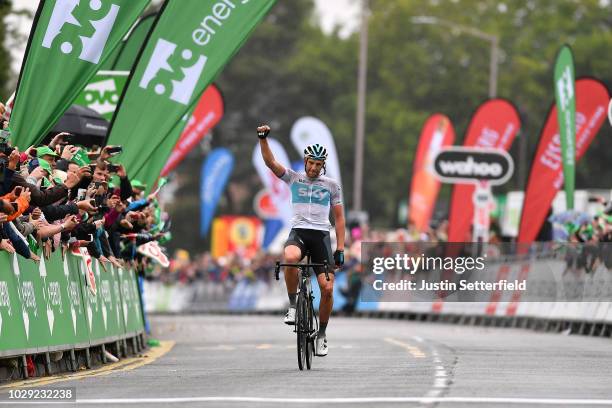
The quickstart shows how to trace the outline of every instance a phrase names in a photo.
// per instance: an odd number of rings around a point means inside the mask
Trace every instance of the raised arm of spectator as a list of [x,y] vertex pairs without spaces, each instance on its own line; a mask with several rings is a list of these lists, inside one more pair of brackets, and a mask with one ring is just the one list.
[[78,221],[75,215],[67,216],[61,224],[47,224],[38,228],[37,232],[37,236],[42,239],[50,237],[56,234],[61,233],[65,231],[71,231],[75,229],[78,224]]
[[4,169],[2,177],[2,184],[0,184],[0,196],[6,194],[10,191],[17,165],[19,161],[19,151],[15,148],[8,158],[8,166]]
[[12,228],[14,228],[10,222],[4,222],[0,227],[3,231],[5,236],[9,239],[13,247],[18,254],[23,257],[27,259],[32,259],[36,260],[39,258],[31,252],[28,246],[24,240],[19,237],[18,233]]
[[132,187],[127,175],[126,171],[123,165],[119,165],[118,172],[117,170],[117,175],[120,179],[120,197],[122,201],[124,201],[131,197],[133,193]]

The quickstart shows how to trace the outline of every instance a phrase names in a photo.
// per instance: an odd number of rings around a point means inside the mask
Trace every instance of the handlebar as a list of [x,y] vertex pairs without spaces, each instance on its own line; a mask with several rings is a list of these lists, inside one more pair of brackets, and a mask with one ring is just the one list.
[[275,268],[275,277],[278,282],[279,278],[280,268],[283,267],[296,267],[302,269],[309,267],[323,267],[326,278],[329,282],[328,265],[327,261],[324,261],[324,263],[308,263],[304,264],[300,263],[295,264],[287,263],[281,263],[277,260]]

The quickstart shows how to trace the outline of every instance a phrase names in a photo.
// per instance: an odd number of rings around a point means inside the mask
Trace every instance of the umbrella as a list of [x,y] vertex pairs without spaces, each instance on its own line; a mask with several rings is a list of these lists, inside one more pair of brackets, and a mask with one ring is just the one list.
[[565,224],[570,223],[578,225],[592,221],[592,216],[586,213],[573,210],[569,210],[550,216],[548,219],[549,222],[554,223]]
[[96,145],[100,146],[104,145],[109,126],[109,122],[97,112],[89,108],[77,105],[72,105],[59,120],[52,130],[49,133],[45,139],[47,143],[58,133],[63,132],[68,132],[73,134],[74,138],[70,143],[89,147]]

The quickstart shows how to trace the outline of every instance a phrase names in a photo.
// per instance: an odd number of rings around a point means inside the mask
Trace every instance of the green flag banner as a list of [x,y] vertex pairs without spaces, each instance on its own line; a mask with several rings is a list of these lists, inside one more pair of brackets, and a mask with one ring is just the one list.
[[576,129],[575,73],[572,52],[568,45],[564,45],[559,51],[555,65],[554,74],[555,93],[557,110],[557,117],[559,125],[562,151],[562,161],[566,200],[567,209],[574,209],[575,164],[576,152],[575,153]]
[[25,58],[22,66],[10,123],[14,142],[21,150],[40,141],[68,108],[127,32],[149,2],[148,0],[41,0],[30,36]]
[[73,104],[84,106],[94,110],[105,118],[110,121],[115,111],[118,102],[125,86],[129,73],[128,71],[99,71],[84,89],[77,97]]
[[126,37],[122,41],[120,45],[116,47],[110,56],[106,60],[99,69],[103,71],[130,71],[136,61],[139,51],[144,43],[152,25],[155,20],[156,12],[142,16],[133,26]]
[[94,110],[110,121],[113,116],[128,79],[129,74],[137,59],[138,55],[155,20],[156,14],[149,14],[138,21],[130,31],[129,35],[117,46],[101,68],[75,100],[73,104],[84,106]]
[[153,13],[143,17],[138,23],[130,32],[129,37],[125,40],[120,52],[113,63],[112,70],[117,71],[131,71],[134,66],[137,59],[138,59],[139,53],[145,42],[153,24],[156,21],[157,13]]
[[149,164],[153,152],[159,143],[169,138],[169,145],[173,147],[181,133],[173,130],[184,115],[192,111],[206,88],[246,40],[251,32],[277,0],[168,0],[161,11],[129,81],[112,123],[107,144],[123,146],[122,162],[126,164],[128,174],[135,174]]
[[143,182],[147,186],[146,190],[147,194],[154,190],[155,184],[158,179],[171,151],[185,128],[188,122],[188,118],[192,117],[192,112],[190,111],[181,118],[175,125],[165,139],[161,140],[158,145],[152,152],[149,160],[146,166],[142,166],[140,169],[136,170],[133,177]]

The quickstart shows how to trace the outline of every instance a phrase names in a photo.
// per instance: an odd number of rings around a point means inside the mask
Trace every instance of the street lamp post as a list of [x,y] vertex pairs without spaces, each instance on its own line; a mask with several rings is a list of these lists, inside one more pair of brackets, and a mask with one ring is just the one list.
[[491,43],[490,55],[489,98],[495,98],[497,94],[498,70],[499,48],[499,40],[498,36],[486,33],[475,28],[462,25],[432,16],[415,16],[410,19],[413,24],[423,24],[445,26],[458,31],[458,32],[468,34]]
[[365,133],[365,116],[366,94],[367,65],[368,45],[368,25],[369,11],[368,0],[362,0],[361,22],[360,43],[358,75],[357,99],[356,126],[354,176],[353,207],[353,211],[362,211],[363,168],[364,145]]

